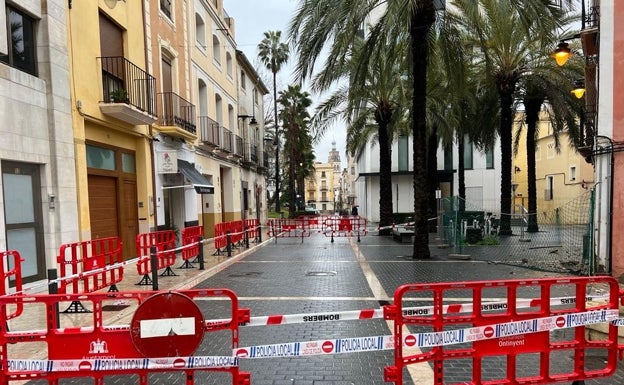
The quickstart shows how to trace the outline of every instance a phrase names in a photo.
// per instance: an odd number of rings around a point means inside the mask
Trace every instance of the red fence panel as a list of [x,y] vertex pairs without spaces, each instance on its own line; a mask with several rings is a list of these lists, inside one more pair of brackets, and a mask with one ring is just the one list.
[[182,254],[182,258],[185,262],[185,264],[191,259],[197,257],[199,254],[200,247],[204,246],[200,243],[200,240],[203,236],[203,226],[192,226],[190,227],[186,227],[182,229],[182,239],[183,245]]
[[175,252],[176,242],[176,236],[174,230],[164,230],[155,232],[143,233],[138,234],[136,238],[136,249],[139,260],[137,264],[137,270],[138,274],[147,277],[152,271],[150,256],[150,251],[152,247],[156,247],[157,257],[157,270],[165,269],[169,271],[171,266],[175,263],[176,256]]
[[240,244],[244,236],[243,221],[241,220],[237,220],[239,221],[234,221],[228,222],[229,226],[231,243],[236,244]]
[[[407,365],[432,360],[435,384],[541,384],[578,381],[590,378],[611,376],[616,369],[618,349],[617,326],[610,322],[618,317],[619,286],[613,277],[572,277],[564,278],[419,284],[399,286],[394,295],[394,304],[384,306],[384,318],[394,322],[394,365],[386,367],[384,373],[385,381],[403,385],[404,370]],[[468,363],[472,370],[462,382],[454,383],[444,378],[444,370],[458,365]],[[607,335],[601,340],[589,340],[588,325],[609,322]],[[590,369],[583,360],[590,354],[604,356],[604,366]],[[572,357],[568,371],[557,361],[554,352]],[[459,305],[453,301],[457,298],[472,298],[472,305]],[[573,298],[557,299],[556,295],[571,294]],[[418,327],[418,333],[408,334],[408,325],[411,331]],[[415,304],[421,305],[418,311],[411,310]],[[596,293],[603,293],[600,298],[594,298]],[[431,306],[421,306],[430,300]],[[562,329],[574,329],[565,334]],[[491,370],[494,364],[500,370]],[[527,362],[533,362],[529,369]]]
[[[23,295],[22,277],[21,266],[22,259],[19,252],[16,250],[8,250],[6,251],[0,252],[1,263],[0,261],[0,277],[1,281],[0,286],[0,297],[9,294],[9,288],[13,286],[17,296]],[[20,301],[15,303],[15,305],[11,313],[6,313],[6,306],[3,311],[3,315],[8,320],[16,317],[22,314],[23,310],[23,303]]]
[[216,253],[220,253],[227,245],[227,238],[226,236],[228,228],[228,224],[229,223],[225,222],[215,224],[214,229],[214,246],[216,250]]
[[[10,331],[3,327],[0,331],[0,384],[5,385],[11,381],[44,380],[57,385],[61,380],[85,377],[85,383],[104,384],[107,377],[129,375],[138,380],[139,385],[147,385],[150,374],[158,372],[180,373],[184,384],[191,385],[196,383],[194,378],[196,371],[209,371],[230,372],[234,385],[250,385],[250,374],[239,370],[238,359],[229,355],[195,356],[195,352],[205,335],[214,332],[230,332],[232,350],[239,347],[239,326],[250,320],[250,310],[239,308],[238,297],[230,289],[202,289],[171,292],[143,291],[104,293],[41,295],[24,296],[24,300],[33,310],[43,313],[34,316],[45,321],[44,329]],[[62,327],[54,311],[46,311],[57,307],[61,302],[78,300],[89,302],[94,311],[92,323],[79,327]],[[105,303],[123,301],[137,307],[130,325],[103,325]],[[209,297],[229,300],[229,307],[224,315],[230,319],[217,323],[204,320],[202,313],[195,301]],[[23,359],[12,359],[9,355],[9,344],[31,344],[35,340],[40,349],[44,349],[46,359],[39,360]],[[0,308],[12,307],[21,302],[21,298],[13,296],[1,296]],[[0,311],[0,324],[5,326],[8,318]]]
[[311,233],[308,220],[304,219],[275,218],[277,219],[270,219],[267,223],[268,232],[266,233],[270,236],[286,238],[302,238],[302,243],[304,237],[310,237]]
[[358,216],[332,216],[325,218],[322,224],[322,231],[324,235],[332,238],[332,243],[334,237],[348,237],[357,236],[359,241],[360,236],[364,236],[368,233],[366,227],[367,223],[365,219]]
[[[116,290],[115,285],[123,280],[123,266],[119,265],[123,260],[121,240],[117,237],[108,237],[65,244],[61,245],[57,259],[60,269],[60,276],[59,293],[90,293],[108,287],[112,291]],[[110,268],[116,265],[120,266]]]
[[247,233],[250,240],[253,239],[257,239],[260,231],[260,224],[258,219],[247,219],[245,220],[244,221],[244,225],[247,230]]

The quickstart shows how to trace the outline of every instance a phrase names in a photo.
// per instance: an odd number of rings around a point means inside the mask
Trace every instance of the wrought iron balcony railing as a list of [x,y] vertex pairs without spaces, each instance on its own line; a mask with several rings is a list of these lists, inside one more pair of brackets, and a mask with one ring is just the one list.
[[233,136],[232,132],[225,128],[223,128],[222,131],[222,146],[221,146],[223,150],[228,152],[233,153],[234,149]]
[[219,123],[215,121],[207,116],[199,116],[200,136],[200,141],[204,144],[208,146],[215,147],[221,147],[220,128]]
[[101,65],[103,90],[102,97],[103,103],[123,103],[131,105],[140,110],[152,116],[156,116],[155,99],[155,78],[125,58],[120,56],[113,57],[98,57]]
[[243,146],[244,141],[243,141],[242,137],[239,136],[234,134],[235,146],[235,154],[240,157],[243,158],[244,156],[244,144]]
[[159,94],[158,102],[158,124],[162,126],[176,126],[192,134],[196,135],[195,112],[195,106],[172,91]]

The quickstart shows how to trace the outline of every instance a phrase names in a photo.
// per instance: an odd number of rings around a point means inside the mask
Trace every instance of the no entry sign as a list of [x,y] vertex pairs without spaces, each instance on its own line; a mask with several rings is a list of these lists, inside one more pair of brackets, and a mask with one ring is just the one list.
[[204,333],[204,318],[196,303],[189,297],[180,293],[168,292],[153,295],[139,305],[132,319],[130,326],[131,340],[137,351],[146,358],[165,357],[180,357],[192,355],[202,341]]

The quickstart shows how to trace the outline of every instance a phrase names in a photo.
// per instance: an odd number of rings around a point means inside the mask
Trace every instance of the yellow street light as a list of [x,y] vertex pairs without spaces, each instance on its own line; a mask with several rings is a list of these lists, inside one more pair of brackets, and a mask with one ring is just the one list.
[[571,90],[571,93],[575,95],[576,98],[581,99],[584,95],[586,90],[584,85],[584,81],[580,79],[575,81],[574,89]]
[[559,66],[563,66],[567,61],[572,54],[568,43],[564,41],[560,41],[557,48],[553,54],[552,55],[555,59],[556,61]]

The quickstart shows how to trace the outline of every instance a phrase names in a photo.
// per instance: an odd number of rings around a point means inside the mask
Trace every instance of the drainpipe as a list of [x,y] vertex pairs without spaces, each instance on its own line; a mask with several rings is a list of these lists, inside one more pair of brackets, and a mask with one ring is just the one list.
[[[154,149],[153,128],[152,124],[149,124],[148,127],[149,138],[150,160],[152,172],[152,200],[154,224],[154,230],[158,229],[158,218],[156,182],[156,172],[154,154]],[[149,57],[147,48],[149,45],[145,15],[146,13],[145,5],[145,1],[141,1],[141,10],[143,22],[144,44],[145,66],[149,74]]]

